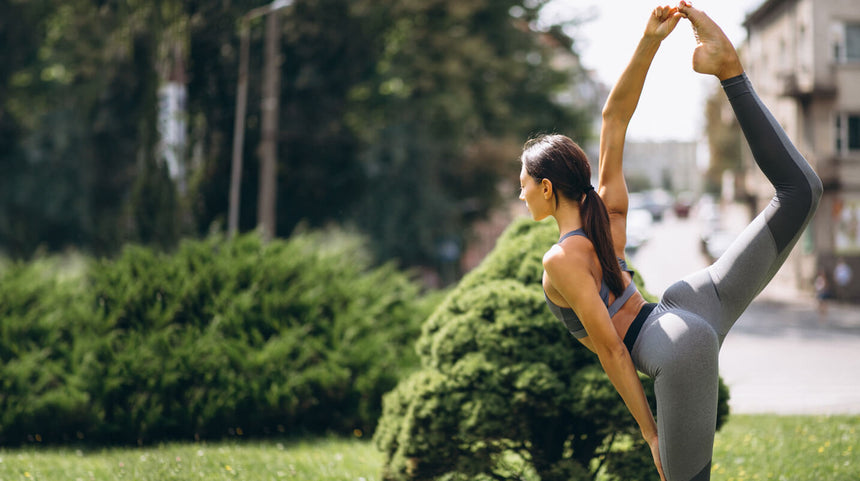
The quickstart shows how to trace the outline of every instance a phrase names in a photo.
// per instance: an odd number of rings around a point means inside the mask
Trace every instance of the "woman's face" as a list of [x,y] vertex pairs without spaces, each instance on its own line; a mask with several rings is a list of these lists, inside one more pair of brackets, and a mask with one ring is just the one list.
[[525,202],[528,209],[534,220],[538,221],[547,217],[550,213],[550,204],[548,199],[550,191],[548,181],[537,182],[532,176],[527,173],[524,164],[520,174],[520,184],[521,188],[519,198]]

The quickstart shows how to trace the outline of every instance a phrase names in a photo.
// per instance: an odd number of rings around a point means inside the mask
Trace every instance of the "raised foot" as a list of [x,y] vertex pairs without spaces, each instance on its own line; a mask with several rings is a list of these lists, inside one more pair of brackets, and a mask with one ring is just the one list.
[[720,27],[702,11],[694,8],[689,3],[682,1],[679,5],[679,11],[690,20],[698,45],[693,54],[693,67],[695,71],[704,74],[712,74],[723,80],[742,74],[744,70],[734,47]]

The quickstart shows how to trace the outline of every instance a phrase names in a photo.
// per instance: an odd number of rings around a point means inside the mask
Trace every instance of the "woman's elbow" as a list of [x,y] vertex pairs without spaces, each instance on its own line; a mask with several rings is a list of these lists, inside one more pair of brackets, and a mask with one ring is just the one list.
[[622,361],[626,361],[629,357],[629,353],[623,342],[619,339],[614,339],[596,343],[595,347],[599,357],[606,363],[612,363]]
[[632,117],[613,104],[607,103],[604,107],[602,113],[602,121],[605,126],[617,126],[622,128],[626,127]]
[[604,123],[612,120],[618,116],[618,110],[612,102],[607,102],[604,106],[601,113],[602,119]]

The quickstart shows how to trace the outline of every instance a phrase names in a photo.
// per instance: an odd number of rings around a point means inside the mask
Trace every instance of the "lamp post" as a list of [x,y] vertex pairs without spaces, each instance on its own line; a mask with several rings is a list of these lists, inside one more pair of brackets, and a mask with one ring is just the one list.
[[[277,158],[277,120],[279,103],[280,77],[280,55],[278,50],[280,34],[279,15],[268,15],[266,25],[265,58],[262,100],[262,132],[260,150],[261,159],[260,180],[260,198],[258,222],[263,231],[264,239],[271,239],[275,233],[275,210]],[[250,10],[240,20],[240,45],[236,104],[235,113],[228,215],[228,232],[232,236],[238,232],[241,182],[246,111],[247,107],[249,40],[250,20],[276,12],[292,5],[293,0],[275,0],[269,4]]]

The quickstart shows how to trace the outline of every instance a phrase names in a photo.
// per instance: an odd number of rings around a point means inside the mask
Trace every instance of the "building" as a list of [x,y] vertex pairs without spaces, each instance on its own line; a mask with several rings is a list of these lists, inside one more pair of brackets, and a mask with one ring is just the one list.
[[[817,214],[784,268],[793,274],[798,287],[810,290],[817,271],[824,270],[833,281],[833,271],[839,261],[844,261],[855,274],[846,285],[836,285],[836,294],[841,300],[860,301],[860,0],[766,0],[748,15],[744,23],[748,33],[744,63],[758,93],[801,152],[818,172],[824,185],[824,194]],[[760,209],[770,199],[773,190],[757,170],[751,169],[746,183]]]
[[641,185],[641,189],[662,189],[676,194],[685,191],[698,193],[702,191],[702,174],[697,162],[698,146],[697,142],[689,141],[627,141],[624,146],[624,172],[631,190],[635,190]]

